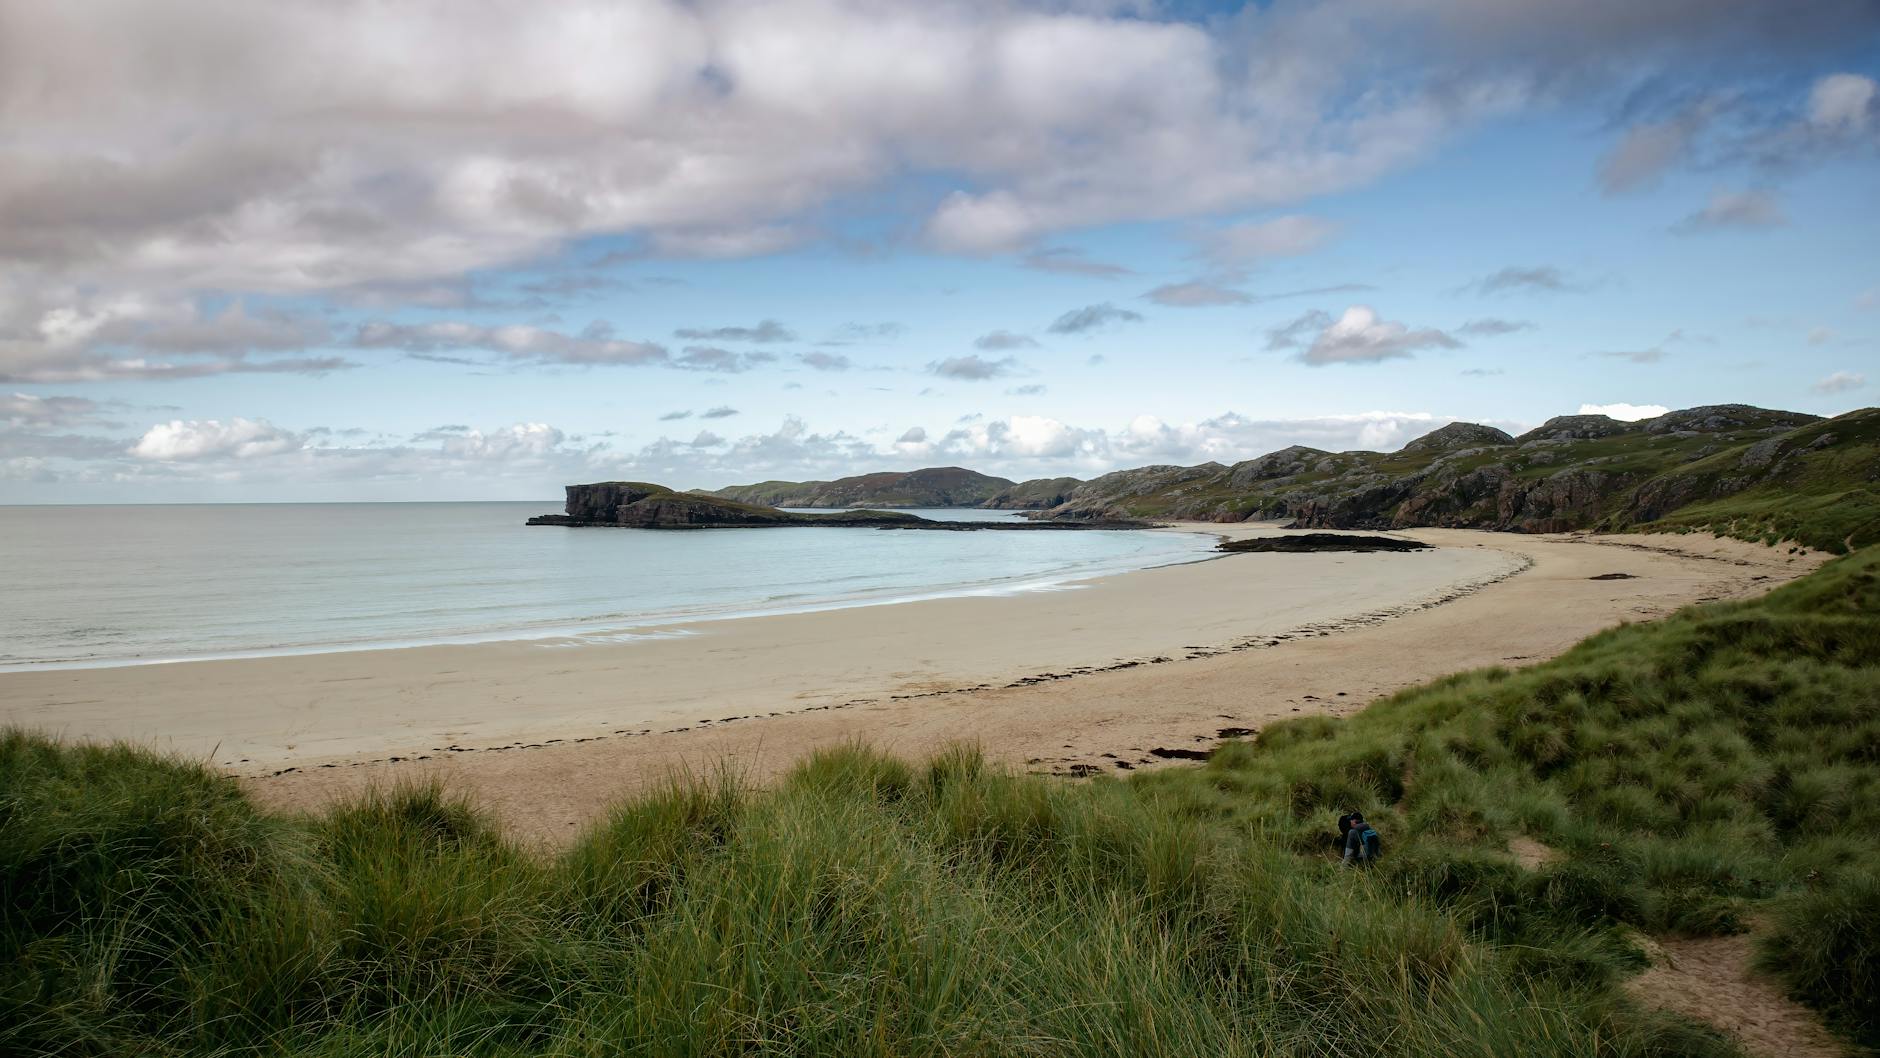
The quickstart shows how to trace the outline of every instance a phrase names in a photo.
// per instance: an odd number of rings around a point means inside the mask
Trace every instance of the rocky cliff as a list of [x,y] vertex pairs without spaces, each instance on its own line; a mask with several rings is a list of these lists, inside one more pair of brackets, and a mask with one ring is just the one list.
[[592,526],[662,529],[733,528],[796,525],[882,527],[921,522],[916,516],[882,511],[850,511],[828,514],[800,514],[698,494],[676,492],[663,486],[640,482],[602,482],[566,486],[565,514],[530,517],[529,525]]

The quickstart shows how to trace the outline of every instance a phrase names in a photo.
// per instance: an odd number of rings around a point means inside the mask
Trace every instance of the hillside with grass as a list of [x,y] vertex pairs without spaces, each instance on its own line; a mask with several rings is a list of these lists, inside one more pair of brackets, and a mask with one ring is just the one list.
[[[916,764],[856,748],[816,755],[773,789],[710,775],[627,801],[562,854],[530,853],[512,843],[475,807],[432,787],[380,791],[311,818],[265,813],[215,771],[124,747],[68,747],[16,731],[0,737],[0,1054],[741,1055],[1733,1055],[1734,1044],[1703,1024],[1641,1006],[1621,984],[1647,964],[1648,935],[1715,935],[1755,928],[1767,968],[1851,1040],[1880,1045],[1880,702],[1880,549],[1866,549],[1755,601],[1698,606],[1657,623],[1616,628],[1534,668],[1469,672],[1396,695],[1349,719],[1299,718],[1224,747],[1204,766],[1077,783],[1004,772],[965,748]],[[1386,835],[1386,858],[1368,870],[1341,870],[1324,842],[1335,814],[1362,807]],[[1521,844],[1552,850],[1546,863],[1519,858]]]
[[904,472],[880,472],[826,481],[767,481],[748,485],[730,486],[707,494],[735,501],[779,507],[837,508],[926,508],[977,507],[1015,486],[1012,481],[956,467],[943,467]]
[[1689,409],[1630,424],[1595,415],[1560,416],[1518,437],[1478,424],[1452,423],[1392,453],[1330,452],[1297,446],[1229,466],[1213,462],[1194,467],[1157,466],[1113,473],[1076,485],[1041,518],[1174,518],[1222,521],[1281,520],[1302,528],[1389,529],[1434,526],[1541,532],[1576,530],[1704,529],[1752,540],[1791,540],[1838,553],[1880,541],[1880,409],[1865,409],[1829,419],[1736,404]]

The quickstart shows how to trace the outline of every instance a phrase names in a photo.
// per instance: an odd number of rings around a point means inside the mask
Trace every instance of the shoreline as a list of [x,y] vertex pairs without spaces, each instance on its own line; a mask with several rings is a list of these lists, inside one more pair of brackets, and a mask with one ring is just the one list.
[[[1067,570],[985,581],[969,581],[901,594],[860,595],[801,605],[635,618],[629,623],[576,628],[561,623],[534,633],[526,628],[497,629],[486,633],[446,634],[429,638],[269,647],[197,655],[0,663],[0,681],[9,675],[119,669],[385,652],[444,647],[471,647],[506,644],[528,644],[572,647],[621,643],[691,634],[689,626],[911,604],[944,599],[1014,597],[1036,592],[1067,591],[1108,578],[1221,559],[1228,552],[1200,551],[1132,568]],[[1211,536],[1222,542],[1228,537],[1199,527],[1208,523],[1183,523],[1176,525],[1163,524],[1137,531]],[[1250,523],[1263,529],[1276,528],[1279,523]],[[737,530],[696,530],[702,533]]]
[[[1297,713],[1348,714],[1380,695],[1464,668],[1545,660],[1605,626],[1660,615],[1689,602],[1756,594],[1810,570],[1826,557],[1707,537],[1541,537],[1462,530],[1411,530],[1398,534],[1438,545],[1410,554],[1237,555],[1109,576],[1081,590],[945,600],[721,622],[718,634],[560,650],[501,644],[0,676],[0,719],[71,738],[132,737],[126,727],[162,725],[170,740],[144,743],[202,757],[219,733],[223,751],[213,760],[268,804],[309,809],[378,781],[437,778],[476,795],[524,839],[553,844],[623,796],[676,773],[729,763],[759,782],[818,748],[861,739],[893,752],[919,754],[956,740],[979,741],[991,757],[1038,771],[1071,775],[1119,773],[1203,755],[1215,741]],[[254,752],[268,740],[227,736],[271,717],[291,725],[273,736],[287,754],[266,760]],[[1274,531],[1262,525],[1194,523],[1180,530],[1244,536]]]
[[[581,739],[667,733],[711,723],[1011,686],[1052,676],[1152,664],[1229,647],[1246,636],[1282,634],[1447,595],[1458,585],[1506,575],[1510,561],[1499,553],[1448,549],[1408,555],[1247,556],[1199,552],[1171,564],[1068,580],[1042,591],[949,594],[877,606],[838,606],[795,613],[641,625],[624,635],[569,636],[110,667],[76,667],[0,673],[0,720],[73,738],[126,740],[196,757],[244,776],[325,765],[408,760],[430,754],[521,749]],[[1216,539],[1280,534],[1270,525],[1192,523],[1161,530]]]

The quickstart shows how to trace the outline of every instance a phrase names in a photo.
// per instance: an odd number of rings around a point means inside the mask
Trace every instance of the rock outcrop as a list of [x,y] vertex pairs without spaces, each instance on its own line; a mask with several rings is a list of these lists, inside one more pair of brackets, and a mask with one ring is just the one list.
[[1536,441],[1557,441],[1590,439],[1640,431],[1636,424],[1618,421],[1602,414],[1554,416],[1535,429],[1514,438],[1516,443],[1524,445]]
[[1672,411],[1642,423],[1645,432],[1656,434],[1677,433],[1722,433],[1747,430],[1785,431],[1819,421],[1819,417],[1805,414],[1770,410],[1742,404],[1727,404]]
[[1303,534],[1224,541],[1216,547],[1219,551],[1238,553],[1296,553],[1341,552],[1369,553],[1378,551],[1399,552],[1429,550],[1433,546],[1415,540],[1371,535],[1316,532],[1308,532]]
[[826,513],[803,513],[723,499],[709,494],[683,493],[644,482],[604,482],[566,486],[565,514],[531,517],[528,526],[601,527],[670,530],[808,526],[947,531],[1038,531],[1146,529],[1153,526],[1149,521],[1123,519],[1060,521],[958,521],[932,520],[901,512],[866,510],[848,510]]
[[798,514],[760,505],[741,503],[705,495],[677,492],[658,485],[639,482],[604,482],[566,486],[565,515],[542,515],[528,520],[529,525],[596,526],[654,529],[691,529],[805,525],[880,527],[923,521],[912,515],[880,511],[850,511],[828,514]]
[[1473,423],[1453,422],[1412,441],[1399,450],[1399,454],[1428,454],[1512,444],[1514,440],[1511,435],[1494,427]]

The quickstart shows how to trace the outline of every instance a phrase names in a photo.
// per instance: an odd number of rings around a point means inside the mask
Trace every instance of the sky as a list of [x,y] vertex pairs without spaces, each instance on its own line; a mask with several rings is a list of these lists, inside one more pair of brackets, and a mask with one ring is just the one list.
[[1290,444],[1387,451],[1455,419],[1525,430],[1554,415],[1602,410],[1622,418],[1732,401],[1830,415],[1876,403],[1880,363],[1880,5],[1867,0],[1352,0],[1247,4],[870,0],[563,2],[432,0],[256,4],[249,0],[0,0],[0,503],[554,499],[566,482],[626,478],[686,488],[954,464],[1017,479],[1250,458]]

